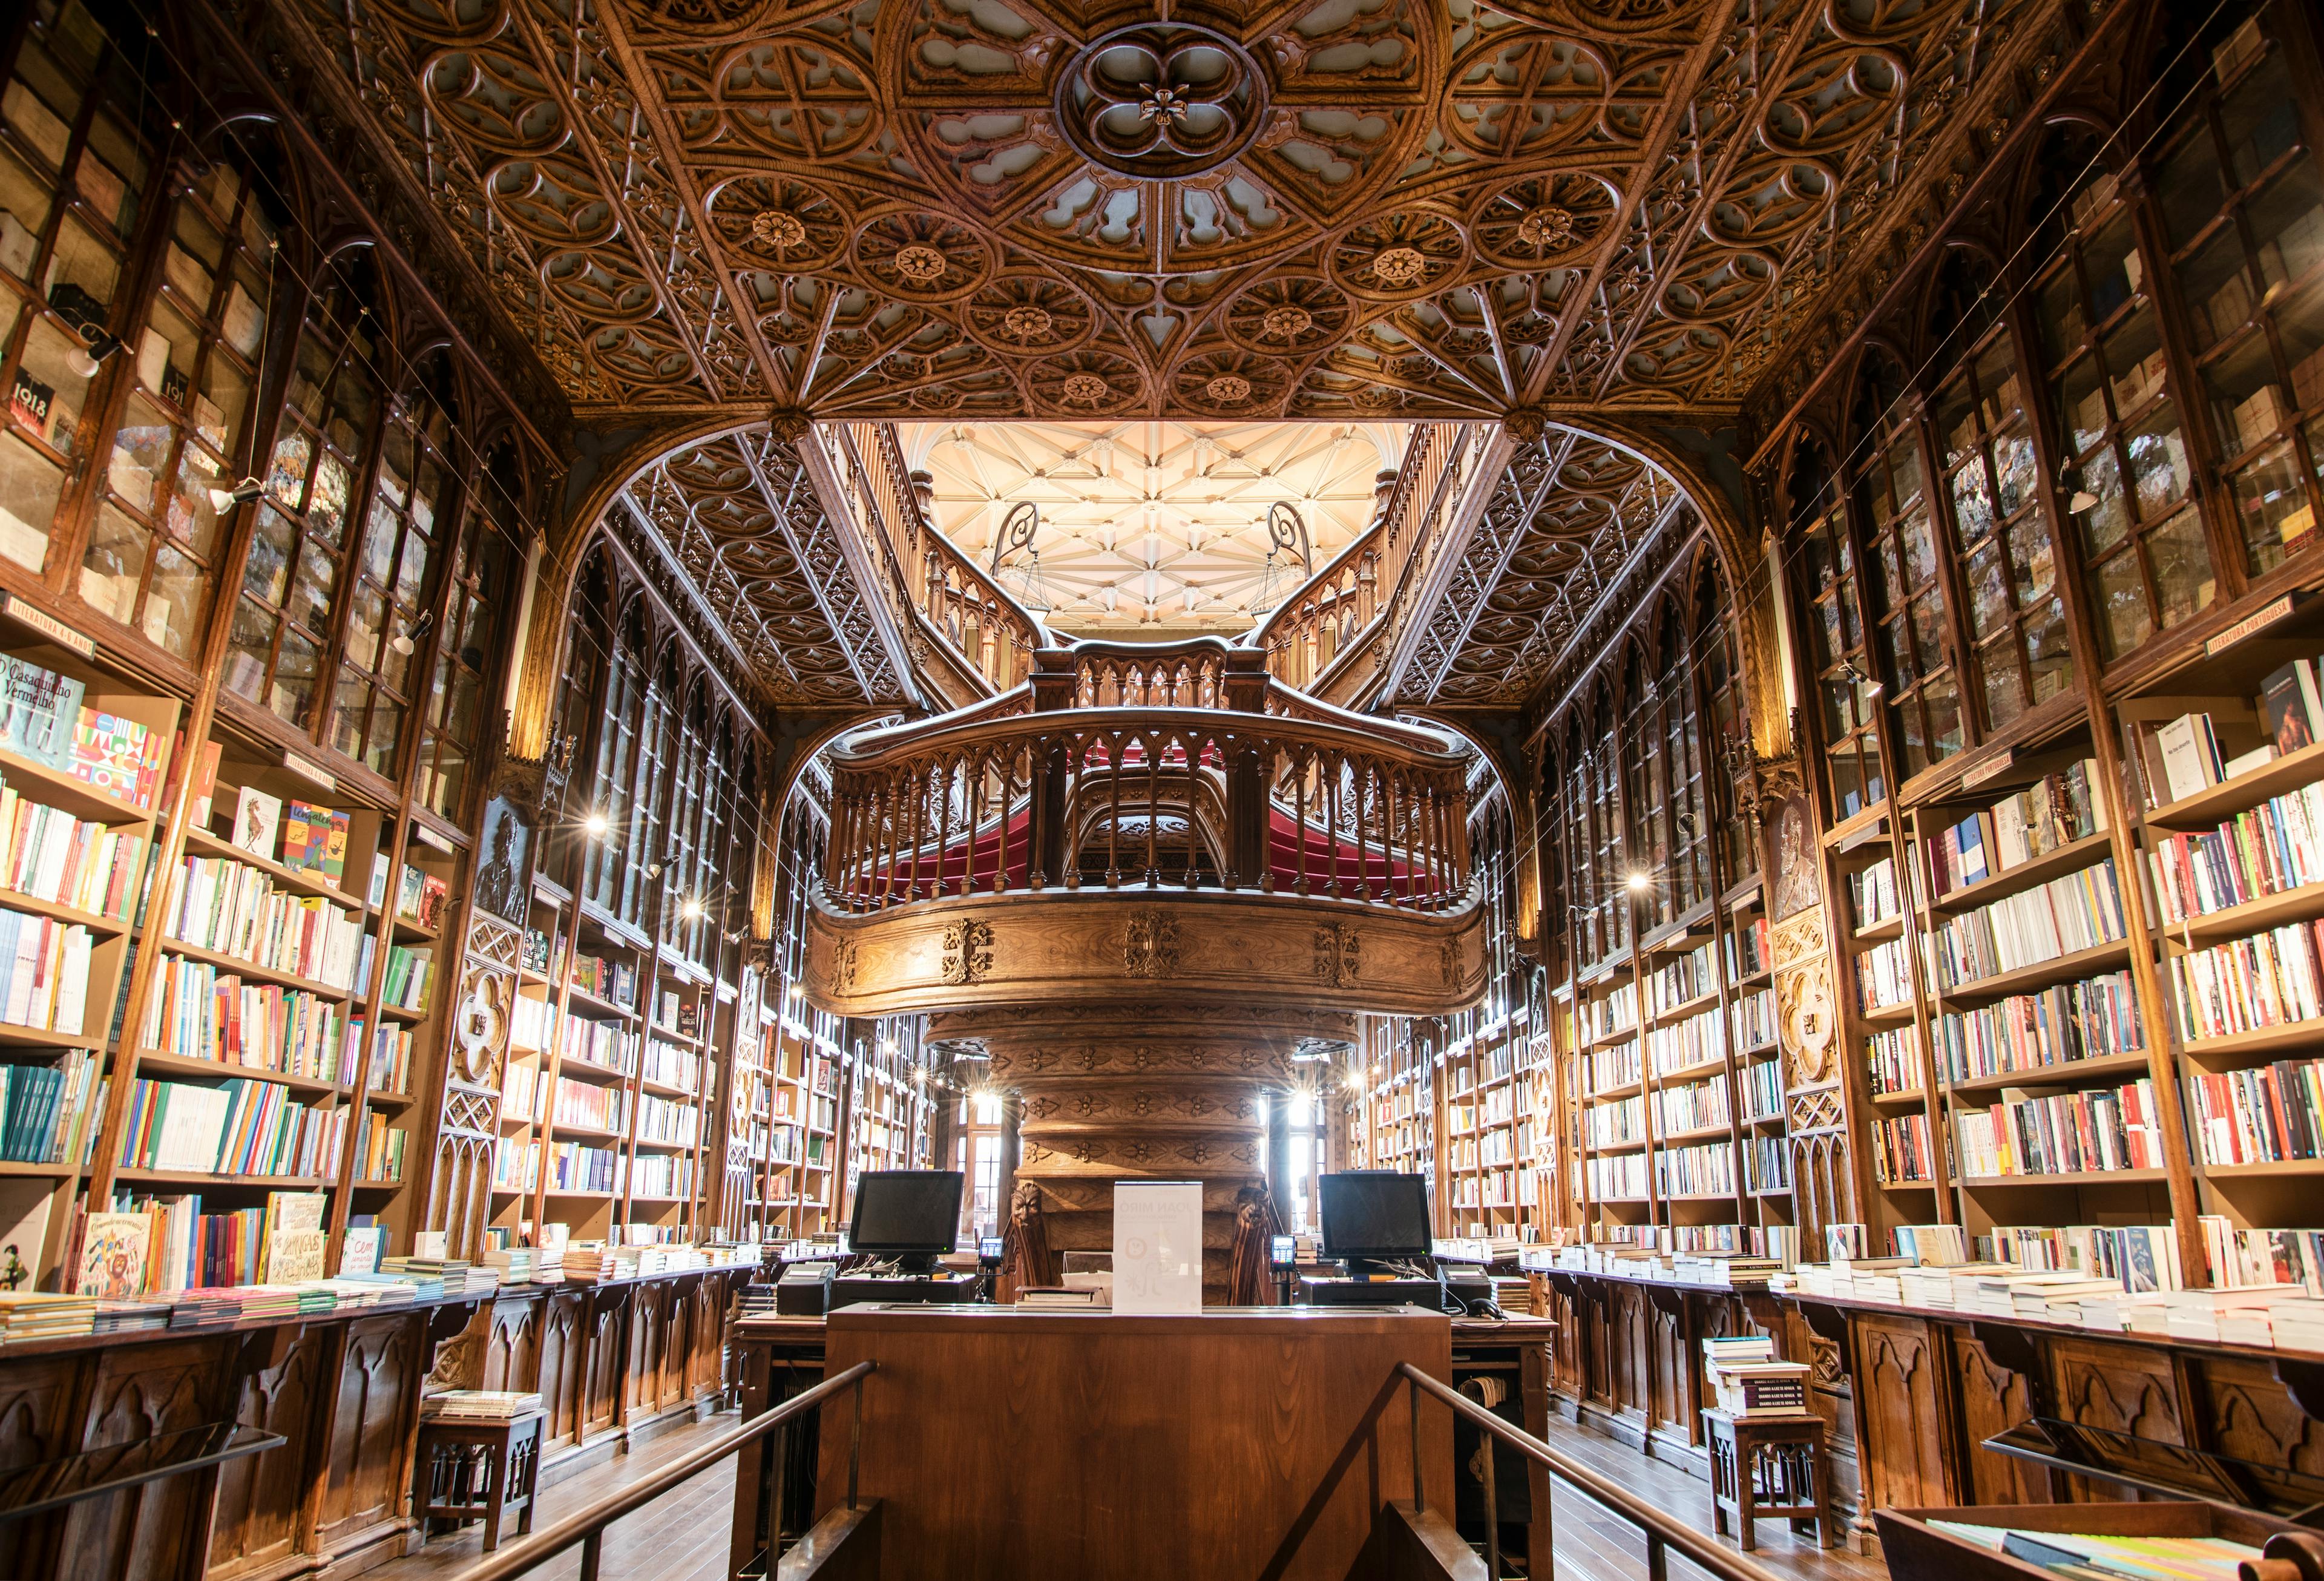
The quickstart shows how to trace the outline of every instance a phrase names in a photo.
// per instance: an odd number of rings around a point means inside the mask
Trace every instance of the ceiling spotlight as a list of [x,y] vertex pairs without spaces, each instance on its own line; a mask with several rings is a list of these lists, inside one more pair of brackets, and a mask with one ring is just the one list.
[[586,833],[592,838],[604,838],[610,827],[609,819],[604,812],[593,809],[586,818],[583,826]]
[[231,487],[213,486],[207,491],[215,510],[221,513],[237,504],[248,503],[260,497],[263,491],[263,485],[255,476],[247,476]]
[[123,343],[119,337],[101,329],[88,334],[85,346],[75,347],[67,354],[67,365],[77,376],[86,379],[95,376],[104,360],[123,349]]

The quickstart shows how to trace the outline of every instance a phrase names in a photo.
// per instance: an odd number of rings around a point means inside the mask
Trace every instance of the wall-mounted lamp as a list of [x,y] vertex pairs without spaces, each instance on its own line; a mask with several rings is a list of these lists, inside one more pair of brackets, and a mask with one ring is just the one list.
[[84,346],[72,348],[66,356],[67,365],[76,375],[84,379],[94,377],[104,361],[124,348],[123,340],[108,332],[100,329],[88,333]]
[[223,513],[235,505],[256,500],[263,492],[263,486],[255,476],[247,476],[230,487],[220,485],[207,490],[215,511]]
[[1840,677],[1848,685],[1864,689],[1870,695],[1877,696],[1884,690],[1883,684],[1865,675],[1852,661],[1843,661],[1840,668]]
[[584,818],[583,827],[586,833],[592,839],[602,838],[608,833],[610,827],[609,819],[602,810],[593,810]]
[[399,654],[408,656],[413,652],[418,642],[425,637],[433,625],[435,617],[433,611],[424,611],[414,620],[407,624],[404,630],[390,640],[390,647]]
[[699,920],[706,911],[703,903],[698,898],[689,897],[681,906],[681,914],[684,920],[690,922]]

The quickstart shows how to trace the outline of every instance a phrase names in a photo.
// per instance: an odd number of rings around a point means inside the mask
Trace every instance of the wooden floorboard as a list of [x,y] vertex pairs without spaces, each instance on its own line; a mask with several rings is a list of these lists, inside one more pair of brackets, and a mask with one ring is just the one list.
[[[729,1458],[608,1529],[600,1573],[601,1581],[724,1581],[733,1492],[733,1462]],[[669,1429],[630,1450],[550,1484],[542,1491],[533,1526],[537,1533],[652,1473],[738,1424],[736,1414],[724,1411],[704,1420]],[[365,1572],[360,1581],[446,1581],[482,1558],[482,1523],[433,1538],[424,1549]],[[577,1548],[530,1573],[540,1581],[576,1581],[580,1556]],[[503,1529],[500,1552],[524,1539]]]
[[[724,1581],[734,1482],[731,1459],[609,1529],[604,1557],[602,1581]],[[1713,1530],[1708,1483],[1666,1463],[1650,1459],[1596,1429],[1554,1419],[1547,1438],[1553,1447],[1706,1534]],[[1559,1575],[1563,1581],[1646,1581],[1642,1537],[1635,1527],[1562,1483],[1553,1495]],[[651,1473],[735,1424],[734,1415],[724,1413],[657,1436],[636,1448],[554,1483],[544,1490],[535,1524],[537,1531]],[[1846,1549],[1821,1550],[1781,1520],[1760,1522],[1757,1548],[1750,1557],[1783,1581],[1886,1581],[1885,1564]],[[424,1550],[367,1572],[364,1581],[448,1581],[481,1556],[481,1525],[432,1539]],[[543,1581],[576,1581],[578,1550],[532,1573]],[[1674,1556],[1670,1566],[1671,1581],[1702,1581],[1702,1571]],[[503,1534],[503,1549],[518,1539]]]

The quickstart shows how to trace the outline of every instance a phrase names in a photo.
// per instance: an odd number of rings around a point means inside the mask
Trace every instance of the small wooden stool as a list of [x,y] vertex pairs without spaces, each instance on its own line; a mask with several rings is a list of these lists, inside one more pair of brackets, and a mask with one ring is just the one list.
[[483,1551],[489,1553],[496,1548],[504,1514],[516,1512],[518,1534],[531,1532],[544,1412],[537,1411],[509,1419],[422,1419],[415,1456],[414,1512],[419,1536],[414,1551],[427,1543],[432,1521],[442,1518],[458,1524],[481,1517],[484,1523]]
[[1754,1522],[1759,1518],[1789,1518],[1794,1533],[1813,1526],[1819,1548],[1834,1547],[1822,1418],[1812,1412],[1738,1419],[1725,1410],[1706,1408],[1703,1412],[1709,1444],[1716,1532],[1726,1535],[1730,1513],[1738,1523],[1737,1538],[1741,1551],[1755,1549]]

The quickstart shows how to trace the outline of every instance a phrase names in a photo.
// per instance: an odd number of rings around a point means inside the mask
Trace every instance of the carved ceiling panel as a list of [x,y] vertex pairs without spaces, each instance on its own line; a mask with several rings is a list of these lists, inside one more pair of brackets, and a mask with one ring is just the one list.
[[2009,81],[2040,18],[2090,14],[2093,0],[1286,0],[1247,6],[1010,0],[286,0],[509,315],[582,411],[715,405],[805,409],[818,417],[1249,420],[1283,416],[1340,420],[1741,403],[1853,265],[1871,256],[2024,101]]
[[1395,701],[1406,706],[1511,707],[1523,703],[1546,678],[1563,651],[1662,526],[1687,505],[1682,490],[1658,466],[1594,437],[1554,427],[1513,457],[1396,688]]
[[652,528],[702,608],[716,621],[766,701],[797,705],[893,704],[904,694],[861,588],[793,447],[778,441],[762,426],[712,439],[678,452],[642,470],[627,486],[622,497],[638,519]]

